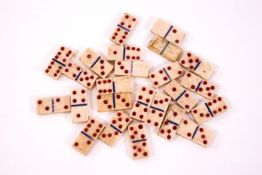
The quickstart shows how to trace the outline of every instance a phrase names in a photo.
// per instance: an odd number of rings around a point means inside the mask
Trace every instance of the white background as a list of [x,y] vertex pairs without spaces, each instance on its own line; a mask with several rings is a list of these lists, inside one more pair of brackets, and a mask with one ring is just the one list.
[[[90,1],[63,1],[47,0],[40,2],[33,0],[20,1],[16,0],[0,0],[0,51],[1,67],[0,71],[1,81],[0,140],[0,175],[23,174],[29,175],[64,174],[132,174],[202,174],[238,174],[262,174],[261,164],[262,148],[261,132],[262,66],[261,50],[262,34],[262,3],[258,0],[240,1],[230,1],[226,0],[212,1],[196,0],[188,1],[165,0],[155,1],[120,0]],[[149,61],[153,66],[164,65],[166,60],[146,49],[146,45],[150,37],[149,29],[155,18],[159,17],[168,20],[184,29],[188,33],[182,48],[190,50],[215,64],[217,68],[216,75],[211,79],[219,85],[219,94],[225,95],[229,101],[231,108],[228,112],[206,124],[217,131],[217,137],[211,148],[205,149],[189,141],[179,137],[173,142],[168,142],[150,131],[152,156],[144,160],[135,161],[130,158],[128,141],[126,137],[120,140],[115,147],[110,148],[99,141],[88,156],[83,156],[70,147],[83,126],[71,124],[70,114],[61,114],[42,117],[35,115],[35,99],[42,96],[65,95],[73,88],[79,87],[78,84],[64,77],[60,81],[56,81],[45,75],[43,71],[57,48],[62,44],[78,50],[79,55],[87,46],[101,51],[106,54],[109,43],[109,36],[122,12],[129,12],[139,17],[138,25],[130,38],[129,43],[144,46],[144,60]],[[108,121],[111,115],[95,112],[96,106],[92,101],[92,115]]]

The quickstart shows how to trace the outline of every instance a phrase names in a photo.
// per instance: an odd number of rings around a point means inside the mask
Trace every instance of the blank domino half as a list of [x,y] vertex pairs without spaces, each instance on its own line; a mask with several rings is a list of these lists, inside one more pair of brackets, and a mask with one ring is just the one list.
[[182,52],[182,49],[166,40],[156,35],[154,35],[152,39],[150,41],[147,46],[150,50],[162,56],[168,60],[173,62],[178,60]]
[[132,61],[126,60],[128,61],[116,61],[115,64],[115,75],[122,76],[142,77],[147,78],[149,73],[149,67],[148,63],[147,63],[143,61]]

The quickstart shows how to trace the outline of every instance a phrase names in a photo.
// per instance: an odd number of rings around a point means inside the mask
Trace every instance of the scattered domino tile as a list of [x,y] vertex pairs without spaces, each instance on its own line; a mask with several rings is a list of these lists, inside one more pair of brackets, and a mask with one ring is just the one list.
[[119,110],[130,109],[132,106],[132,90],[131,79],[127,77],[114,77],[116,78],[98,79],[97,82],[97,101],[98,111],[101,112],[105,112]]
[[154,35],[152,39],[149,42],[147,46],[150,50],[162,56],[168,60],[173,62],[178,60],[178,59],[182,52],[182,49],[166,40],[156,35]]
[[178,128],[180,124],[180,123],[184,117],[186,111],[180,107],[174,104],[170,107],[164,120],[159,130],[158,131],[158,135],[168,140],[172,140],[175,138]]
[[134,28],[137,22],[137,18],[132,15],[127,13],[124,13],[124,14],[121,18],[119,23],[117,25],[113,33],[110,38],[111,41],[118,45],[123,45],[126,41],[130,33]]
[[194,142],[204,147],[208,147],[212,142],[215,136],[215,135],[214,131],[209,128],[205,127],[206,126],[199,125],[193,121],[189,119],[185,119],[185,117],[181,122],[178,129],[177,134]]
[[172,25],[165,21],[161,19],[156,20],[156,21],[151,29],[151,32],[157,35],[158,35],[163,38],[176,45],[180,45],[182,42],[185,36],[185,34],[182,30],[177,27]]
[[191,112],[192,115],[195,121],[199,124],[201,124],[224,112],[228,110],[228,107],[224,99],[220,96],[216,97],[215,97],[207,102],[203,102],[194,108]]
[[164,87],[164,91],[180,106],[186,110],[188,112],[194,107],[197,105],[198,101],[194,95],[194,94],[187,90],[183,87],[175,80],[173,80]]
[[212,65],[206,61],[202,59],[197,56],[192,54],[191,52],[187,52],[180,60],[179,63],[184,67],[193,72],[201,77],[205,79],[209,79],[212,75],[214,71],[214,69]]
[[89,117],[88,106],[88,100],[87,96],[88,94],[86,89],[80,88],[82,89],[75,89],[71,91],[71,106],[72,122],[75,123],[79,123],[88,121]]
[[92,49],[88,48],[87,48],[80,58],[80,61],[84,64],[94,72],[98,75],[103,78],[107,77],[113,69],[113,66],[102,56],[95,53]]
[[120,45],[112,44],[108,49],[108,56],[107,60],[110,61],[130,60],[135,61],[141,60],[141,48],[137,46],[131,45]]
[[179,77],[183,75],[184,74],[184,70],[177,61],[172,63],[171,63],[164,67],[158,70],[156,70],[152,72],[149,74],[149,78],[152,83],[152,85],[156,88],[158,88]]
[[132,122],[132,119],[125,113],[121,111],[118,111],[115,116],[110,120],[112,121],[108,124],[107,125],[100,135],[99,138],[101,141],[110,146],[113,146],[118,139],[123,135],[123,133],[131,122]]
[[137,123],[129,125],[128,129],[129,137],[130,142],[132,150],[131,152],[132,154],[132,158],[135,159],[139,159],[149,157],[149,150],[147,136],[145,126],[145,124],[140,122],[138,123]]
[[143,87],[139,87],[137,93],[136,101],[135,101],[130,114],[130,117],[137,120],[146,122],[146,117],[149,111],[150,106],[154,96],[156,92],[153,88],[145,86],[141,86]]
[[85,69],[85,70],[79,66],[71,62],[69,62],[64,68],[62,72],[65,75],[69,78],[77,82],[85,87],[90,90],[91,89],[92,89],[95,82],[98,77],[98,76],[90,71],[91,70]]
[[155,126],[158,130],[161,125],[167,110],[171,99],[172,98],[162,93],[158,92],[156,92],[152,100],[152,102],[150,106],[148,114],[146,116],[145,121],[149,124],[153,125],[154,126]]
[[61,96],[57,97],[51,97],[41,98],[37,100],[37,114],[41,115],[55,113],[61,113],[70,112],[71,110],[70,100],[70,96]]
[[65,66],[67,62],[69,62],[74,55],[75,54],[74,51],[66,47],[62,46],[61,46],[54,57],[52,59],[48,66],[45,70],[45,73],[49,76],[57,80],[58,79],[61,77],[62,70]]
[[90,150],[95,142],[98,138],[100,134],[103,130],[105,126],[104,124],[93,118],[90,118],[87,123],[84,129],[82,130],[77,138],[74,143],[73,146],[76,150],[82,154],[86,155]]
[[97,100],[98,112],[106,112],[119,110],[123,110],[130,109],[132,106],[132,94],[129,92],[123,92],[121,93],[103,94],[98,94],[97,96]]
[[200,77],[188,71],[183,75],[180,80],[180,84],[184,87],[201,96],[208,99],[212,99],[215,95],[216,91],[216,86],[215,84],[210,82],[207,80],[203,79]]
[[147,78],[148,76],[149,70],[149,66],[146,62],[142,61],[116,61],[115,64],[115,75],[120,76],[127,76],[138,77],[142,77]]
[[130,77],[116,77],[112,78],[99,79],[96,81],[97,89],[97,93],[100,94],[108,94],[124,92],[132,92],[132,81]]

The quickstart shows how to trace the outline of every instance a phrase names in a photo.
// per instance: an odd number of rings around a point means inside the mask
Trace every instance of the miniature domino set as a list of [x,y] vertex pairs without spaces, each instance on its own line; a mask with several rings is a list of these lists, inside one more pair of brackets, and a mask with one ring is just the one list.
[[[150,157],[151,153],[150,148],[147,127],[154,127],[156,134],[162,138],[171,141],[175,140],[179,136],[183,137],[203,147],[209,147],[215,138],[215,133],[213,129],[203,125],[213,118],[228,110],[228,105],[224,97],[217,94],[218,91],[217,84],[213,83],[210,79],[214,72],[214,66],[210,63],[189,51],[184,52],[181,45],[186,34],[179,28],[168,22],[161,19],[157,19],[151,28],[152,38],[147,45],[148,49],[168,60],[170,63],[160,66],[160,68],[152,70],[149,63],[142,59],[142,47],[127,43],[128,38],[138,22],[138,18],[125,12],[118,22],[110,38],[113,43],[108,48],[108,55],[105,56],[89,48],[84,51],[79,59],[86,67],[82,67],[73,62],[72,59],[76,54],[74,50],[65,46],[61,46],[46,68],[44,73],[58,81],[62,74],[80,84],[82,88],[73,89],[63,96],[45,97],[36,100],[36,110],[38,115],[44,115],[56,113],[71,113],[73,124],[85,123],[85,127],[76,138],[72,145],[73,148],[82,154],[86,155],[95,147],[95,143],[98,139],[108,146],[113,147],[121,137],[126,137],[125,133],[126,131],[130,142],[130,154],[133,159],[139,159]],[[95,87],[96,97],[96,110],[101,113],[104,112],[113,112],[110,122],[104,122],[92,116],[89,106],[93,101],[89,101],[89,95]],[[132,79],[137,77],[143,78],[149,82],[148,86],[140,85],[135,89]]]

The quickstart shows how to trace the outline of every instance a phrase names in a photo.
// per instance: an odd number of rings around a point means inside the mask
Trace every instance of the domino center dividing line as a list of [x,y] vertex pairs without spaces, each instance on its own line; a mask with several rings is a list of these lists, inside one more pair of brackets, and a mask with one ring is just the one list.
[[202,83],[202,81],[200,81],[197,86],[195,90],[197,92],[199,89]]
[[112,92],[113,90],[112,96],[113,108],[117,107],[116,106],[116,103],[115,100],[116,102],[115,97],[115,91],[116,93],[115,88],[115,83],[116,82],[112,81]]
[[149,104],[139,101],[136,102],[145,106],[149,106],[147,105]]
[[205,103],[205,105],[208,110],[209,114],[213,117],[213,114],[207,103]]
[[186,90],[185,90],[174,100],[177,101],[186,93]]
[[131,63],[130,67],[131,65],[130,70],[130,75],[132,75],[133,71],[133,61],[131,61]]
[[51,103],[52,103],[51,107],[52,105],[51,109],[52,107],[52,111],[53,113],[55,109],[54,108],[54,100],[53,97]]
[[124,30],[128,32],[130,32],[130,30],[119,24],[117,24],[118,27],[123,29]]
[[193,133],[192,137],[192,141],[193,140],[199,128],[199,126],[197,126]]
[[65,66],[65,64],[56,59],[52,58],[53,61],[63,66],[64,68]]
[[170,76],[164,67],[163,70],[171,82],[171,80],[172,80]]
[[160,54],[161,55],[164,53],[170,42],[168,40],[165,45],[161,51]]
[[163,112],[165,111],[161,109],[153,106],[150,106],[150,108]]
[[83,131],[81,131],[82,134],[91,140],[94,140],[91,136]]
[[112,85],[112,90],[114,94],[115,92],[115,82],[113,80]]
[[133,140],[132,143],[136,143],[146,141],[148,139],[142,139],[138,140]]
[[84,71],[78,72],[80,73],[76,76],[75,80],[79,80],[78,79],[82,73]]
[[87,106],[87,103],[82,103],[84,104],[71,104],[71,107],[76,107]]
[[179,124],[173,121],[169,120],[167,120],[168,122],[176,126],[180,125]]
[[173,27],[173,25],[171,25],[166,33],[163,38],[165,39],[168,35],[172,29]]
[[95,66],[95,65],[101,58],[102,57],[98,56],[95,61],[94,61],[90,67],[91,68]]
[[194,70],[196,70],[199,66],[201,64],[200,60],[199,63],[195,66]]
[[120,130],[115,126],[111,124],[109,125],[118,132],[122,134],[122,131]]
[[126,45],[123,45],[123,55],[122,60],[125,60],[126,54]]

